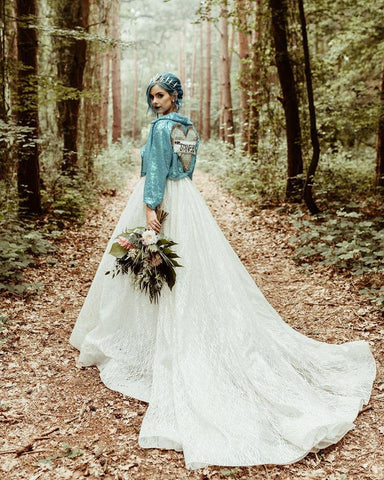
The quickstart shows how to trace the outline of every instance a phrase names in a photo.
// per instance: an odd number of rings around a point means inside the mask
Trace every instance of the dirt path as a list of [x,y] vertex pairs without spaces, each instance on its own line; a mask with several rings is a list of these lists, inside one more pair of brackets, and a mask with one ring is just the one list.
[[102,198],[100,212],[91,216],[81,229],[66,232],[53,259],[42,259],[39,266],[28,271],[28,277],[32,282],[42,281],[46,287],[40,296],[23,300],[0,296],[0,310],[7,311],[12,322],[0,335],[5,341],[0,347],[0,369],[2,392],[0,403],[0,478],[37,480],[68,479],[157,479],[162,480],[185,479],[263,479],[380,480],[384,478],[384,374],[382,364],[384,353],[384,324],[378,313],[358,296],[351,281],[324,272],[308,275],[300,271],[290,259],[289,232],[274,211],[264,210],[253,216],[251,210],[221,190],[216,182],[198,171],[194,180],[233,247],[268,299],[288,323],[301,332],[318,340],[340,343],[348,340],[366,339],[371,343],[379,368],[371,404],[357,419],[357,428],[337,444],[316,455],[312,454],[294,465],[235,468],[211,467],[203,470],[189,471],[185,469],[183,455],[173,451],[145,450],[138,447],[137,438],[146,404],[108,389],[102,384],[96,367],[79,369],[75,367],[76,350],[69,345],[68,339],[106,243],[137,179],[132,179],[124,193],[112,198]]

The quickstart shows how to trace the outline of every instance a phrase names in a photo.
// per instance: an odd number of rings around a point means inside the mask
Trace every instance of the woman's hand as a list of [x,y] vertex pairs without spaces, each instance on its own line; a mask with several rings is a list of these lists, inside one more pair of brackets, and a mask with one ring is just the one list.
[[146,218],[147,228],[155,231],[158,232],[160,231],[161,225],[157,217],[156,211],[152,209],[147,205],[146,206]]

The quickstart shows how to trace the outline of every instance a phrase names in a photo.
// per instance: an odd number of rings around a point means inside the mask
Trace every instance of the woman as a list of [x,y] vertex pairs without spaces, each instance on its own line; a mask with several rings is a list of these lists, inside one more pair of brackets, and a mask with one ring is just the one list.
[[[183,451],[187,468],[193,469],[210,465],[240,466],[264,464],[289,464],[302,458],[308,453],[335,443],[354,427],[353,422],[362,406],[368,402],[375,374],[375,363],[367,343],[363,341],[348,342],[342,345],[330,345],[305,337],[285,323],[264,297],[228,243],[191,180],[195,164],[198,139],[191,121],[178,113],[183,92],[179,79],[170,73],[153,77],[147,88],[148,105],[157,115],[151,126],[148,141],[142,151],[142,176],[129,200],[103,257],[70,339],[73,346],[80,350],[79,362],[84,365],[97,365],[103,382],[110,388],[149,403],[140,431],[139,444],[145,448],[165,448]],[[183,267],[177,270],[177,281],[172,291],[164,287],[158,304],[151,304],[144,294],[132,289],[129,276],[105,277],[105,272],[113,266],[114,258],[107,253],[114,237],[124,229],[146,224],[148,228],[159,231],[160,227],[155,210],[160,204],[169,214],[163,226],[164,234],[178,243],[177,248]]]

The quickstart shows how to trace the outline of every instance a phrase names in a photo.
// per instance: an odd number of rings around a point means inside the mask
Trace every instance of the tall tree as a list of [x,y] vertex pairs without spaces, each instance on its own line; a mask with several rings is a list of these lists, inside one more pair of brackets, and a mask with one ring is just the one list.
[[16,4],[17,22],[17,50],[19,63],[17,85],[18,102],[17,109],[17,122],[19,126],[28,128],[23,141],[18,143],[18,190],[21,213],[41,213],[39,154],[37,141],[38,133],[38,95],[37,72],[37,51],[38,45],[36,29],[30,27],[37,22],[37,9],[35,0],[17,0]]
[[193,47],[191,67],[191,83],[190,96],[191,100],[190,107],[190,117],[193,122],[196,122],[195,109],[196,77],[197,54],[198,46],[198,37],[196,33],[197,29],[197,25],[195,23],[193,26]]
[[248,134],[247,138],[248,142],[248,153],[252,158],[256,158],[258,152],[259,140],[260,114],[260,72],[261,68],[260,49],[260,38],[261,38],[263,22],[261,8],[261,0],[252,0],[254,5],[253,14],[253,18],[250,19],[254,26],[251,36],[252,45],[249,72],[249,109],[248,130]]
[[211,135],[211,125],[210,127],[211,119],[211,55],[211,22],[209,17],[205,23],[206,29],[206,45],[205,68],[205,104],[203,122],[203,140],[209,140]]
[[[101,114],[101,127],[100,131],[102,143],[103,148],[108,148],[109,134],[109,107],[110,85],[110,77],[111,55],[111,51],[108,45],[105,52],[103,56],[102,71],[102,82],[101,93],[102,97]],[[106,8],[104,12],[104,16],[103,20],[104,26],[104,35],[108,37],[110,33],[110,9]]]
[[292,61],[289,54],[287,36],[287,29],[288,7],[287,0],[269,0],[271,15],[272,36],[273,36],[275,51],[275,59],[280,83],[283,96],[282,101],[285,115],[286,125],[287,150],[288,162],[288,174],[286,190],[286,197],[288,201],[299,201],[302,197],[303,180],[302,177],[303,171],[302,148],[301,141],[302,141],[297,90],[293,72]]
[[378,186],[384,187],[384,57],[382,63],[380,87],[380,104],[378,124],[377,135],[376,163],[376,179],[375,183],[377,187]]
[[[84,89],[87,93],[83,101],[83,105],[81,118],[82,146],[82,150],[88,171],[92,171],[94,155],[98,153],[102,144],[102,139],[100,133],[101,105],[102,62],[101,47],[99,42],[90,42],[87,47],[87,59],[84,72]],[[89,33],[94,34],[101,34],[100,7],[98,0],[90,0],[89,24],[91,24],[89,28]]]
[[219,130],[219,138],[224,142],[225,142],[226,134],[224,118],[224,103],[223,80],[223,71],[221,58],[220,56],[218,60],[219,82],[220,86],[219,93],[219,124],[218,122]]
[[228,33],[228,4],[227,0],[223,0],[220,15],[220,26],[221,48],[221,61],[222,81],[221,85],[223,114],[224,140],[229,143],[235,146],[234,127],[232,105],[230,70],[230,60],[228,44],[229,40]]
[[[60,37],[56,40],[57,44],[58,62],[57,61],[58,77],[63,87],[65,87],[66,93],[58,102],[59,120],[59,130],[63,138],[63,156],[62,169],[64,173],[71,175],[75,174],[78,164],[78,123],[80,103],[80,94],[83,89],[83,78],[86,61],[86,57],[87,43],[85,39],[71,34],[67,38]],[[70,2],[56,2],[57,23],[61,28],[70,30],[87,29],[88,25],[89,5],[89,0],[74,0]]]
[[199,91],[200,95],[199,96],[199,114],[198,123],[200,132],[202,135],[203,129],[203,122],[204,100],[205,93],[204,82],[204,39],[203,22],[200,22],[200,62],[199,69],[200,67],[199,76],[199,82],[200,86]]
[[[0,17],[1,21],[0,28],[0,120],[6,123],[7,121],[6,92],[6,73],[5,69],[6,61],[6,44],[5,40],[6,34],[5,11],[5,0],[0,0]],[[8,157],[5,139],[0,138],[0,180],[6,178],[7,174],[7,169]]]
[[6,44],[5,39],[6,35],[6,31],[5,14],[6,16],[5,7],[5,0],[0,0],[0,57],[0,119],[5,121],[6,117],[6,74],[5,70],[6,58]]
[[132,124],[132,139],[136,141],[137,135],[137,122],[138,100],[138,94],[139,96],[138,87],[138,63],[137,40],[137,30],[136,19],[133,26],[134,34],[134,41],[133,64],[133,101]]
[[249,20],[248,15],[248,0],[236,0],[236,12],[238,28],[238,50],[240,62],[239,82],[240,86],[240,105],[241,139],[242,147],[246,152],[248,149],[249,124],[250,108],[250,93],[251,89],[250,80],[250,54],[251,32],[248,24]]
[[310,125],[310,133],[313,152],[311,161],[308,168],[303,194],[304,200],[311,213],[315,214],[320,211],[313,198],[312,191],[313,182],[320,155],[320,147],[317,130],[316,119],[316,113],[314,99],[312,80],[312,74],[311,70],[309,49],[307,33],[306,20],[303,0],[298,0],[302,37],[304,56],[304,64],[308,102]]
[[185,24],[179,32],[178,37],[178,75],[183,86],[184,86],[184,90],[185,96],[188,96],[187,88],[186,75],[186,26]]
[[17,82],[17,76],[18,69],[17,65],[18,61],[17,34],[17,7],[16,2],[11,2],[5,0],[5,6],[10,18],[5,17],[6,37],[5,39],[6,43],[5,49],[6,55],[6,83],[8,91],[9,112],[8,113],[13,122],[17,122],[15,105],[18,103]]
[[[116,142],[121,139],[122,129],[122,111],[121,88],[121,54],[119,45],[114,45],[112,53],[112,90],[113,112],[112,138],[112,142]],[[114,0],[112,10],[112,35],[115,40],[119,40],[120,38],[119,12],[120,4],[119,0]]]

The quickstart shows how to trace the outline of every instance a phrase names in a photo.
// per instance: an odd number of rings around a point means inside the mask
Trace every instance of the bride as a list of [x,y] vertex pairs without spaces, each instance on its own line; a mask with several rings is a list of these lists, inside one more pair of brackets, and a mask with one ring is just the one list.
[[[173,449],[183,452],[187,468],[194,469],[209,465],[240,466],[293,463],[313,452],[337,442],[352,428],[359,411],[369,400],[376,371],[375,362],[366,341],[356,341],[335,345],[319,342],[303,335],[286,324],[264,297],[222,233],[192,181],[198,145],[198,137],[191,121],[178,112],[183,95],[180,79],[165,72],[154,77],[147,87],[147,102],[158,117],[152,122],[147,144],[143,147],[141,176],[123,212],[105,252],[70,338],[70,343],[80,351],[78,361],[82,366],[97,365],[101,379],[107,387],[148,403],[138,440],[141,447]],[[172,292],[165,286],[157,304],[151,303],[145,294],[133,289],[128,275],[105,275],[113,266],[115,258],[108,253],[116,236],[125,229],[145,225],[150,229],[162,232],[177,243],[176,249],[183,267],[177,269],[177,280]],[[160,205],[169,214],[162,227],[157,218],[156,209]]]

